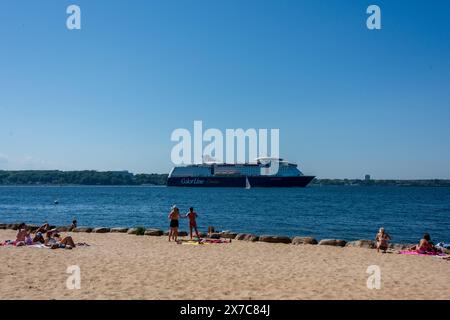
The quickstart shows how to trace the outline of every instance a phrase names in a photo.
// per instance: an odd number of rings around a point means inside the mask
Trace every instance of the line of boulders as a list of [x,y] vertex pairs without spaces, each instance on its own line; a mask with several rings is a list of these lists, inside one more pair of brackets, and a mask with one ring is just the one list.
[[[210,233],[209,235],[205,233],[199,233],[200,237],[209,237],[213,239],[220,239],[220,238],[244,241],[288,244],[297,245],[322,245],[340,247],[354,247],[374,249],[376,245],[375,241],[371,240],[359,240],[347,242],[341,239],[323,239],[319,241],[311,237],[302,237],[298,236],[294,237],[267,235],[258,235],[242,233],[236,233],[228,231]],[[164,231],[160,229],[150,228],[146,229],[141,227],[135,228],[128,228],[114,227],[116,228],[100,227],[95,228],[89,227],[78,227],[70,230],[70,227],[62,226],[50,226],[50,229],[54,229],[59,232],[65,232],[102,233],[125,233],[133,235],[159,236],[168,235],[168,231]],[[411,247],[415,244],[396,244],[392,243],[388,248],[396,250],[403,250]],[[16,230],[20,227],[18,223],[12,224],[0,224],[0,229],[7,229]],[[32,231],[36,230],[40,227],[36,225],[26,225]],[[185,231],[179,231],[178,236],[183,237],[189,234]]]

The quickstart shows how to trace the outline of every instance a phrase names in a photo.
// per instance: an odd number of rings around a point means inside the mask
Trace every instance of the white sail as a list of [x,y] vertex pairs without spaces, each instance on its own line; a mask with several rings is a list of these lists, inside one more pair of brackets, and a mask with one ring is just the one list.
[[247,175],[246,178],[246,189],[250,189],[251,187],[250,183],[249,182]]

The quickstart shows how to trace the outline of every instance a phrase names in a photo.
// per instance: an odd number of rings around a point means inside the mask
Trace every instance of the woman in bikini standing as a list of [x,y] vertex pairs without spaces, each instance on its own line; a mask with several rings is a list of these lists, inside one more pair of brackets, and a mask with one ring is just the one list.
[[384,227],[380,228],[378,233],[376,236],[376,243],[377,251],[378,253],[381,249],[385,254],[387,250],[389,245],[389,240],[391,240],[391,239],[390,235],[386,233]]
[[175,240],[173,241],[177,241],[178,234],[179,220],[180,216],[178,207],[174,206],[173,206],[171,211],[168,217],[170,221],[169,241],[170,242],[172,237]]

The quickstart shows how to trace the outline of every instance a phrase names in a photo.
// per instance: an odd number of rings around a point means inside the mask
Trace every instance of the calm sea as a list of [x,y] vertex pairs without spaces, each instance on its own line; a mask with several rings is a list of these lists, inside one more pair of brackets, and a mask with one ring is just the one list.
[[[177,204],[184,213],[192,205],[198,213],[200,229],[206,230],[209,225],[215,226],[217,230],[225,230],[262,234],[314,236],[318,239],[329,238],[339,238],[349,240],[373,238],[379,227],[384,226],[396,242],[416,242],[424,232],[429,232],[434,241],[450,241],[450,188],[398,187],[316,187],[285,189],[253,189],[225,188],[221,189],[149,187],[0,187],[0,222],[24,222],[38,224],[45,221],[57,225],[69,225],[72,219],[76,218],[81,226],[133,227],[137,226],[154,227],[167,229],[168,225],[167,215],[172,204]],[[180,228],[186,230],[187,221],[182,221]],[[55,200],[59,201],[58,205],[53,204]]]

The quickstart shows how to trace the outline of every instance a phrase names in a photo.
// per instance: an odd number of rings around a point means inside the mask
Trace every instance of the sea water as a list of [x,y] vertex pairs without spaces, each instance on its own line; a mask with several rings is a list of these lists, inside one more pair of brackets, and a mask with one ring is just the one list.
[[[406,187],[386,187],[336,186],[297,188],[243,189],[239,188],[189,188],[143,187],[35,186],[30,187],[18,186],[0,186],[0,223],[24,222],[32,224],[39,224],[46,221],[55,225],[69,225],[73,219],[77,219],[79,226],[130,227],[141,226],[168,229],[168,214],[172,205],[176,204],[184,214],[191,205],[199,215],[198,222],[201,231],[206,231],[208,226],[213,226],[218,230],[228,230],[245,233],[296,236],[311,236],[318,239],[335,238],[348,240],[365,239],[373,239],[379,228],[384,226],[395,242],[417,242],[425,232],[430,233],[433,240],[450,242],[450,188]],[[181,220],[180,230],[187,230],[188,220]]]

